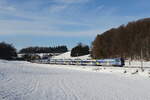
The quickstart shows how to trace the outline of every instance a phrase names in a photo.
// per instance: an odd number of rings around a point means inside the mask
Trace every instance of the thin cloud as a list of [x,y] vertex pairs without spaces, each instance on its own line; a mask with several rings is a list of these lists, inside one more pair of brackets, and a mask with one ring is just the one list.
[[77,3],[85,3],[91,0],[54,0],[55,2],[60,3],[70,4]]
[[50,6],[49,9],[50,13],[54,13],[62,11],[68,7],[68,5],[52,5],[54,6]]
[[11,11],[15,11],[17,9],[15,7],[11,6],[0,6],[0,10]]
[[91,0],[54,0],[55,4],[50,6],[49,9],[51,13],[59,12],[69,8],[71,6],[75,4],[81,4],[89,2]]
[[16,10],[16,8],[12,5],[8,3],[8,2],[4,0],[0,0],[0,12],[11,12]]

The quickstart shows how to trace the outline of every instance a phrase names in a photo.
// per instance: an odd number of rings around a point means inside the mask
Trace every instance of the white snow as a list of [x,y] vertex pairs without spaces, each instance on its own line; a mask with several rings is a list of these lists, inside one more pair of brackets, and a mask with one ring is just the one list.
[[71,57],[70,53],[71,54],[70,50],[69,52],[64,53],[57,56],[53,56],[53,59],[91,59],[90,55],[81,56],[77,57]]
[[[137,60],[129,61],[128,59],[125,63],[126,66],[133,67],[141,67],[141,61]],[[142,61],[143,65],[143,67],[150,67],[150,61]]]
[[[88,66],[90,67],[82,66],[60,65],[33,64],[28,62],[9,61],[1,60],[0,61],[0,100],[150,100],[150,85],[149,87],[150,82],[150,78],[144,76],[144,77],[139,75],[139,73],[145,73],[143,72],[139,72],[135,74],[131,74],[131,72],[133,73],[137,70],[130,71],[129,73],[129,69],[125,70],[122,68],[114,68],[96,67]],[[125,74],[124,71],[128,71]]]

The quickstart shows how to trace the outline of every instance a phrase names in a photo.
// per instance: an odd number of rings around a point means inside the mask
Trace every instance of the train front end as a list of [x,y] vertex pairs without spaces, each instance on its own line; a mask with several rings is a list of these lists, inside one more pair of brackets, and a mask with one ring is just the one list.
[[124,59],[122,58],[115,58],[111,59],[100,59],[96,60],[96,65],[105,66],[114,66],[123,67],[124,65]]

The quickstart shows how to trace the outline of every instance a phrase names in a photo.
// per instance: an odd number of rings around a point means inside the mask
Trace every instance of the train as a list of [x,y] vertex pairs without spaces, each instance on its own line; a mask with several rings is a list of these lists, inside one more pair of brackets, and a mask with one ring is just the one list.
[[51,59],[39,60],[35,62],[39,63],[52,64],[67,65],[78,65],[89,66],[87,65],[92,66],[115,66],[122,67],[126,64],[124,64],[124,59],[123,58],[119,58],[105,59],[55,59],[49,58]]

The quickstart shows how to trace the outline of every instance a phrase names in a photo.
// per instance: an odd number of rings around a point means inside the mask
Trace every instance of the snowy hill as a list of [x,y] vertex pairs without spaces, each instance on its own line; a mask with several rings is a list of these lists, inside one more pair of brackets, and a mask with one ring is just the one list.
[[70,56],[71,52],[67,52],[62,54],[61,54],[57,56],[53,56],[52,58],[57,59],[91,59],[90,55],[81,56],[77,57],[72,57]]

